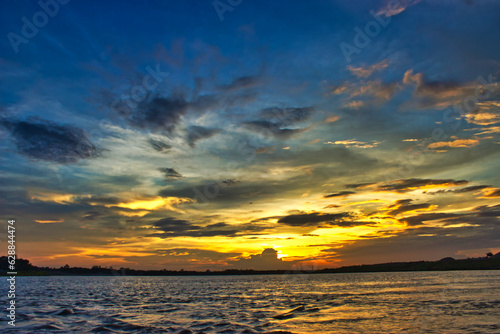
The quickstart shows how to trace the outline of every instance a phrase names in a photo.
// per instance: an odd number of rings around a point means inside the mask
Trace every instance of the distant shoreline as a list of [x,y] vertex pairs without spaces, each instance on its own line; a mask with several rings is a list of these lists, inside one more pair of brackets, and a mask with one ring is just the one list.
[[[114,269],[97,266],[91,268],[71,267],[67,266],[59,268],[37,267],[30,264],[28,260],[22,259],[17,259],[17,276],[217,276],[240,275],[269,275],[276,274],[280,275],[293,274],[349,273],[402,272],[427,271],[450,271],[473,270],[500,270],[500,252],[492,256],[483,258],[456,259],[450,258],[446,258],[436,261],[395,262],[366,265],[347,266],[338,268],[330,268],[318,270],[303,271],[293,270],[248,270],[229,269],[222,271],[188,271],[180,270],[176,271],[172,270],[139,270],[127,268]],[[7,276],[7,264],[6,257],[0,257],[0,275]]]

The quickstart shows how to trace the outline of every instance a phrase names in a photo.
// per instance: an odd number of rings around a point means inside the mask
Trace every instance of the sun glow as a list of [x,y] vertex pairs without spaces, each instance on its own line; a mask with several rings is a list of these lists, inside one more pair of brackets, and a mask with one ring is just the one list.
[[183,213],[183,211],[177,206],[184,203],[192,203],[195,201],[189,198],[171,197],[156,197],[151,199],[138,200],[116,204],[106,205],[106,207],[111,207],[115,206],[132,210],[150,210],[165,209],[176,212]]

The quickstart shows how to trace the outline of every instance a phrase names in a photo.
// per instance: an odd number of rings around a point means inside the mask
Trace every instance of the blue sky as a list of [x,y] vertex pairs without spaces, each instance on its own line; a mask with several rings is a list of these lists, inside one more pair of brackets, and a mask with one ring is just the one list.
[[[104,2],[53,1],[21,1],[10,3],[0,15],[3,37],[0,57],[1,215],[4,223],[12,217],[18,221],[19,254],[39,265],[108,265],[140,268],[209,269],[278,266],[285,268],[310,263],[322,267],[364,263],[479,256],[488,251],[500,251],[498,226],[500,102],[500,58],[498,4],[494,1],[264,1]],[[267,248],[275,248],[279,259],[257,256]]]

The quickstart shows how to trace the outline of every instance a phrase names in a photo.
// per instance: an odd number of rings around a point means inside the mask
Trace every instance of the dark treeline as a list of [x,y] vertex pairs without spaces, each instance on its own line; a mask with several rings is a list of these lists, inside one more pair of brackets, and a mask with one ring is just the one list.
[[[345,273],[368,272],[389,272],[412,271],[437,271],[460,270],[500,270],[500,252],[494,255],[490,253],[485,257],[462,259],[457,260],[450,257],[442,259],[438,261],[427,261],[386,263],[367,265],[348,266],[337,268],[332,268],[313,271],[283,270],[247,270],[227,269],[223,271],[200,271],[170,270],[141,270],[126,268],[114,269],[110,267],[95,266],[90,268],[64,266],[59,268],[39,267],[33,266],[27,259],[16,259],[16,267],[17,275],[32,276],[50,275],[59,276],[67,275],[114,276],[181,276],[204,275],[250,275],[273,274],[308,273]],[[7,275],[8,269],[7,257],[3,255],[0,259],[0,275]]]

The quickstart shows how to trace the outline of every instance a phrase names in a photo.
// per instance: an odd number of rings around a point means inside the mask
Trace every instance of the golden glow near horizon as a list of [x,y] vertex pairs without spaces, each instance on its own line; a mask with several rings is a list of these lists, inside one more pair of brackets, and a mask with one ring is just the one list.
[[125,208],[133,210],[147,210],[149,211],[159,209],[165,209],[181,213],[185,213],[177,207],[184,203],[191,203],[194,201],[189,198],[167,197],[166,198],[160,197],[154,197],[156,198],[141,200],[137,200],[116,204],[110,204],[105,206],[110,207],[117,206],[115,207]]
[[[265,248],[273,248],[277,250],[277,258],[283,261],[290,261],[299,265],[301,259],[317,259],[315,263],[325,265],[337,263],[336,254],[346,245],[362,240],[395,236],[410,227],[405,222],[405,217],[427,212],[467,212],[473,208],[467,208],[439,211],[439,205],[432,204],[416,206],[400,199],[409,195],[422,197],[429,188],[438,191],[445,191],[456,186],[450,183],[406,188],[407,194],[375,190],[370,191],[370,187],[362,186],[366,191],[362,194],[349,194],[333,198],[323,198],[322,194],[307,192],[292,200],[283,200],[280,205],[283,209],[277,209],[275,204],[260,204],[259,216],[266,219],[254,226],[269,226],[269,231],[264,236],[259,233],[253,234],[249,230],[246,235],[226,237],[222,235],[202,238],[185,236],[176,237],[176,243],[154,236],[137,239],[131,243],[129,238],[115,239],[105,247],[75,247],[76,253],[66,255],[69,260],[76,256],[97,263],[117,263],[133,265],[135,263],[126,258],[148,258],[157,256],[157,249],[184,249],[184,251],[170,251],[169,257],[191,258],[194,250],[202,249],[207,252],[224,253],[239,253],[243,258],[258,254]],[[104,205],[104,207],[125,209],[116,211],[120,216],[135,218],[146,217],[155,212],[166,212],[170,211],[185,215],[192,211],[188,205],[194,201],[188,198],[164,197],[157,196]],[[285,212],[300,217],[309,215],[317,217],[342,212],[342,207],[357,208],[350,214],[356,214],[357,226],[342,226],[342,223],[330,223],[337,226],[330,226],[327,220],[323,223],[324,227],[302,226],[288,226],[278,222]],[[74,202],[78,197],[71,194],[44,193],[31,196],[37,200],[50,201],[63,204]],[[444,224],[438,220],[429,220],[425,226],[434,226],[452,230],[456,228],[476,226],[468,223]],[[240,213],[240,219],[230,219],[226,229],[236,229],[249,223]],[[64,219],[36,220],[39,224],[64,223]],[[239,259],[233,256],[224,261],[210,262],[207,258],[206,263],[222,265]],[[143,231],[159,232],[162,228],[151,225]],[[320,259],[327,244],[329,259]],[[479,192],[488,194],[494,192],[489,187]],[[277,173],[275,168],[274,176],[280,177],[286,170]],[[190,261],[192,263],[202,264],[203,260]],[[239,209],[235,209],[233,214],[237,217]],[[179,205],[184,205],[184,210],[179,209]],[[331,207],[325,213],[324,207]],[[433,235],[423,233],[422,237]],[[64,255],[53,259],[63,259]],[[417,199],[410,203],[419,203]],[[232,214],[229,209],[225,214]],[[97,205],[90,200],[91,205]],[[287,172],[294,172],[293,168]]]

